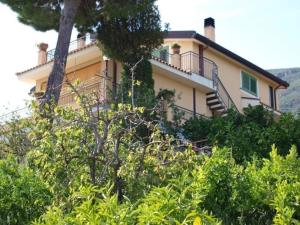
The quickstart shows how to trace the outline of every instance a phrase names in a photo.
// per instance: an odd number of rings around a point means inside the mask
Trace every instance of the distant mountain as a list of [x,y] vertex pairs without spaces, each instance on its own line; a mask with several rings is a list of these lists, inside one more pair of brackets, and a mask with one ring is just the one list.
[[290,86],[287,90],[283,90],[279,92],[281,97],[280,98],[280,103],[281,101],[280,107],[281,111],[286,112],[291,112],[295,113],[296,112],[300,112],[300,68],[287,68],[285,69],[276,69],[268,70],[272,73],[278,77],[286,81],[290,84]]

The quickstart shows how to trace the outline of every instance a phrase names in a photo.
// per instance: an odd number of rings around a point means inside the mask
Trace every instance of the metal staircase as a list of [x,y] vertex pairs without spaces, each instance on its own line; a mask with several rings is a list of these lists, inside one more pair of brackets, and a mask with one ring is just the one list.
[[215,90],[214,92],[207,93],[206,101],[209,108],[213,113],[213,115],[226,115],[227,110],[231,108],[237,110],[237,108],[226,89],[221,81],[218,76],[218,72],[216,64],[214,67],[215,67],[213,71],[213,82]]

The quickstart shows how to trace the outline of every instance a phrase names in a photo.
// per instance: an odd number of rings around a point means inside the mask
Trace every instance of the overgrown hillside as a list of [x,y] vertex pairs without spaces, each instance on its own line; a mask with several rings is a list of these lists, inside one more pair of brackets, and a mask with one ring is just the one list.
[[281,95],[281,106],[280,104],[281,111],[288,112],[298,112],[300,109],[300,68],[287,68],[285,69],[274,69],[270,70],[270,72],[282,79],[288,82],[289,82],[290,86],[287,90],[280,91]]

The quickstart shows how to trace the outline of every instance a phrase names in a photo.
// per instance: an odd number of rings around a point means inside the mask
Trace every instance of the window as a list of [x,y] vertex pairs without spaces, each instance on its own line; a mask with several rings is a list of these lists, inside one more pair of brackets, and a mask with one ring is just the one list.
[[152,53],[153,56],[158,58],[166,62],[169,62],[169,46],[163,46],[159,48],[154,50]]
[[258,95],[257,82],[256,78],[253,77],[249,74],[243,71],[242,70],[241,77],[242,82],[241,87],[242,89],[256,96]]

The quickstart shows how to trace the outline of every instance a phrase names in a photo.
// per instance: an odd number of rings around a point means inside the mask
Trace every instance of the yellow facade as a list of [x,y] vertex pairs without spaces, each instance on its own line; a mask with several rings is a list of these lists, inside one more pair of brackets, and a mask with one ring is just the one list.
[[[224,103],[224,99],[218,91],[218,89],[215,85],[215,73],[223,85],[227,94],[226,99],[231,99],[239,112],[243,112],[243,107],[247,104],[264,104],[270,106],[270,85],[275,90],[280,86],[279,83],[261,74],[244,64],[236,60],[206,44],[192,37],[190,38],[165,38],[163,45],[164,47],[168,46],[169,53],[172,54],[172,45],[176,43],[180,45],[180,55],[174,55],[168,56],[167,62],[154,58],[150,61],[153,66],[153,73],[154,85],[156,93],[163,89],[175,90],[176,96],[176,105],[196,114],[200,114],[210,117],[215,113],[211,106],[210,99],[220,100],[220,107]],[[104,78],[108,81],[104,86],[95,86],[95,88],[110,88],[115,76],[115,82],[119,84],[122,74],[122,64],[110,59],[104,59],[102,53],[94,43],[90,45],[70,54],[68,59],[66,71],[66,78],[70,81],[79,80],[82,82],[96,82]],[[22,80],[30,82],[34,81],[37,92],[44,91],[46,87],[47,76],[50,72],[51,68],[51,61],[31,69],[18,74],[18,77]],[[241,89],[241,71],[246,72],[256,79],[258,92],[257,97]],[[275,93],[277,105],[276,112],[279,104],[278,93]],[[63,87],[62,96],[67,92],[65,87]],[[216,93],[216,97],[209,96],[209,93]],[[190,56],[189,61],[184,58],[185,55]],[[202,65],[204,58],[208,64]],[[105,99],[107,94],[103,94]],[[103,93],[107,90],[102,91]]]

